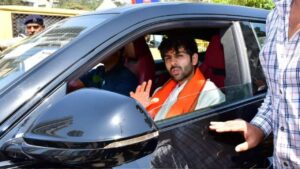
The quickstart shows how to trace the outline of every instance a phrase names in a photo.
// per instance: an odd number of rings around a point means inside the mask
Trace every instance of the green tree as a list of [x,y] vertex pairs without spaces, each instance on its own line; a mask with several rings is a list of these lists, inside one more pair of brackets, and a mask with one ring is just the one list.
[[212,0],[212,2],[217,3],[229,4],[238,5],[253,7],[259,8],[270,9],[274,8],[274,4],[272,0]]
[[0,5],[23,5],[23,4],[21,0],[1,0]]
[[103,0],[60,0],[58,5],[57,6],[58,8],[73,9],[90,10],[94,10],[101,4]]

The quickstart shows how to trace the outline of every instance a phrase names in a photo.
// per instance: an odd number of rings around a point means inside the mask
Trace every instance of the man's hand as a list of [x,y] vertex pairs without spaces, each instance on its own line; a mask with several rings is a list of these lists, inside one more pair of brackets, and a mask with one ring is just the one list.
[[151,104],[150,91],[152,85],[152,81],[150,80],[147,81],[149,82],[144,82],[140,85],[137,87],[135,92],[130,92],[130,96],[135,99],[140,103],[146,108],[147,107]]
[[209,127],[210,129],[220,133],[227,132],[242,132],[243,135],[245,139],[245,142],[238,145],[235,148],[236,151],[239,152],[248,150],[256,146],[263,140],[264,136],[263,131],[257,127],[243,120],[237,119],[238,120],[234,120],[223,122],[210,122],[210,126]]

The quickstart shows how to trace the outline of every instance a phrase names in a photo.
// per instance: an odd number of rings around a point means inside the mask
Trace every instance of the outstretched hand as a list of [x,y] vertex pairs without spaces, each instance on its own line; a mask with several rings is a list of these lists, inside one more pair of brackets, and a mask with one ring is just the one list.
[[258,145],[263,139],[264,135],[262,130],[255,126],[243,120],[239,119],[235,120],[234,120],[223,122],[210,122],[210,126],[209,127],[210,129],[220,133],[227,132],[242,132],[245,139],[245,142],[238,145],[235,148],[236,151],[239,152],[248,150]]
[[152,84],[152,80],[148,80],[148,82],[144,82],[140,85],[137,87],[135,92],[130,92],[130,96],[135,99],[140,103],[146,108],[147,107],[151,104],[150,91]]

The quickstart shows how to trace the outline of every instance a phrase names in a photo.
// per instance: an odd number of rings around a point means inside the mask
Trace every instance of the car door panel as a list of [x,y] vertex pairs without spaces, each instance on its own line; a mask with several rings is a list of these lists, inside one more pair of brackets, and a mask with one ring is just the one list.
[[[242,153],[237,153],[234,151],[234,147],[243,141],[243,137],[238,133],[229,133],[221,134],[209,131],[208,127],[210,121],[223,121],[237,118],[241,118],[249,121],[255,114],[256,110],[260,104],[261,100],[257,100],[250,103],[242,103],[235,109],[223,112],[216,112],[200,117],[192,122],[188,122],[175,126],[169,126],[170,129],[164,129],[164,131],[160,132],[160,138],[158,146],[153,155],[153,159],[151,161],[153,168],[182,168],[186,167],[191,168],[239,168],[260,167],[264,167],[268,166],[267,156],[271,150],[266,154],[266,150],[261,151],[261,147]],[[196,113],[200,114],[200,112],[192,112]],[[264,145],[265,148],[268,145]]]

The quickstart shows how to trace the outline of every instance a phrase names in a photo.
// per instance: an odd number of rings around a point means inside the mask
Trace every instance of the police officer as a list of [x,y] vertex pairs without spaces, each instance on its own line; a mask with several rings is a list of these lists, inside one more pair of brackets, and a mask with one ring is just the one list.
[[43,17],[42,17],[39,15],[30,15],[26,17],[24,22],[26,29],[26,34],[27,36],[31,36],[37,33],[42,31],[45,28],[44,23]]

